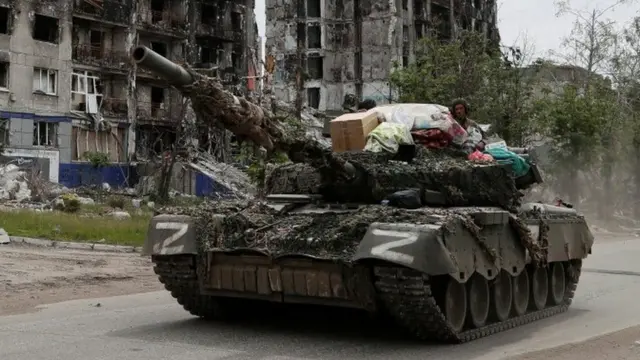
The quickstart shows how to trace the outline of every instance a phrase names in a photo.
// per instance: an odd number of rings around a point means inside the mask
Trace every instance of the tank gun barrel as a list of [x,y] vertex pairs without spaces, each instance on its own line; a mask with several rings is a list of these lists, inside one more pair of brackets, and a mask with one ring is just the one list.
[[161,77],[173,85],[178,87],[192,84],[195,80],[191,74],[182,67],[171,61],[154,51],[145,46],[138,46],[133,51],[132,56],[137,65],[152,72],[156,75]]

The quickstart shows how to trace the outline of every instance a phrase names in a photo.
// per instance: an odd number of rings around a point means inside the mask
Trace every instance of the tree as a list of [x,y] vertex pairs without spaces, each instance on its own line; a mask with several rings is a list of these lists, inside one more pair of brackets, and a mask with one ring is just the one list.
[[629,173],[632,173],[631,181],[625,184],[633,188],[632,192],[625,193],[627,199],[635,199],[631,204],[636,218],[640,216],[640,163],[640,159],[637,155],[640,151],[640,94],[640,17],[635,17],[622,31],[616,44],[616,51],[610,62],[611,74],[617,89],[619,110],[622,122],[620,132],[622,143],[626,145],[628,150],[621,153],[628,158]]
[[517,146],[524,144],[530,136],[538,131],[531,118],[532,96],[535,77],[530,75],[528,52],[531,49],[514,46],[503,47],[502,55],[497,56],[486,52],[486,40],[478,33],[464,31],[452,42],[443,42],[436,38],[423,38],[417,48],[416,61],[405,68],[396,67],[391,76],[391,84],[397,88],[401,102],[415,102],[448,104],[455,98],[465,98],[472,106],[472,118],[480,123],[492,124],[507,142]]

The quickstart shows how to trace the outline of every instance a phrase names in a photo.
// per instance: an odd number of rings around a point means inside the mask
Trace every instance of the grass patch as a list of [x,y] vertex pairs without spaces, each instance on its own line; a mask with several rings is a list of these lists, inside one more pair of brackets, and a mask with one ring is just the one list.
[[141,246],[146,238],[149,223],[152,213],[132,214],[131,219],[118,220],[108,217],[98,217],[79,214],[70,214],[56,211],[50,212],[38,212],[26,210],[20,210],[0,213],[0,228],[4,228],[10,236],[18,236],[63,241],[86,242],[94,242],[104,239],[104,243],[111,244]]

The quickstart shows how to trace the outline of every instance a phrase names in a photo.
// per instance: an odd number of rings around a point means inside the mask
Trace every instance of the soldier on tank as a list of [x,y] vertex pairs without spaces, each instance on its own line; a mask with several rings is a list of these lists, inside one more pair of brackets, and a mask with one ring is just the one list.
[[468,133],[469,139],[463,146],[467,151],[484,150],[486,135],[475,121],[469,118],[470,108],[469,104],[463,99],[457,99],[453,101],[450,110],[451,113],[455,119]]

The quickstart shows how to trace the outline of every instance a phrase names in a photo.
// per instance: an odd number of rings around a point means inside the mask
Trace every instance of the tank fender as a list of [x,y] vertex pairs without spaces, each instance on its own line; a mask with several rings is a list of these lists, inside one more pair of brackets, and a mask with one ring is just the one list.
[[419,225],[403,223],[381,223],[377,222],[371,224],[359,245],[353,258],[353,262],[369,259],[383,260],[400,266],[404,266],[431,275],[440,275],[458,272],[457,268],[453,261],[450,253],[443,243],[443,228],[441,224],[435,224]]
[[146,240],[143,247],[142,255],[167,255],[190,254],[197,254],[198,248],[196,240],[193,220],[190,216],[182,215],[177,215],[164,214],[154,216],[150,222]]

